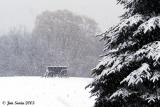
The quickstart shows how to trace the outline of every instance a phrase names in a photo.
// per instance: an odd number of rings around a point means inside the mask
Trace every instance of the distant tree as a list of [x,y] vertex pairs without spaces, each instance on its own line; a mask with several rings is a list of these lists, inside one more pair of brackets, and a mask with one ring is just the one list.
[[28,57],[30,52],[29,49],[30,40],[31,34],[29,33],[24,29],[20,28],[21,29],[15,28],[14,28],[9,31],[9,32],[4,35],[0,37],[0,50],[1,48],[0,57],[0,76],[4,76],[19,75],[31,75],[32,73],[31,67],[30,58]]
[[97,97],[95,104],[95,107],[160,107],[160,15],[159,17],[160,11],[160,0],[117,0],[120,4],[124,5],[126,12],[122,16],[121,22],[117,25],[112,27],[107,31],[100,36],[104,39],[106,43],[105,48],[105,54],[99,64],[93,70],[93,74],[95,77],[94,81],[88,86],[92,87],[92,95]]
[[36,59],[41,67],[45,69],[45,66],[54,65],[65,65],[69,66],[69,72],[71,76],[89,76],[89,69],[90,69],[95,65],[99,52],[102,48],[99,46],[101,45],[98,40],[95,36],[96,34],[99,30],[96,22],[93,20],[84,16],[82,16],[76,15],[69,11],[65,10],[60,10],[55,12],[47,11],[44,12],[38,16],[37,15],[35,26],[33,32],[33,36],[32,40],[36,50],[34,54]]

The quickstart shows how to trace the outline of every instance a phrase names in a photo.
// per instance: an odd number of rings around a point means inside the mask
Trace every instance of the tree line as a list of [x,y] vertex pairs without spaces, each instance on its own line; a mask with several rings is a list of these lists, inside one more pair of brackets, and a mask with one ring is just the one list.
[[90,76],[90,70],[96,63],[99,56],[100,51],[102,51],[101,45],[102,45],[99,41],[95,36],[99,30],[97,23],[94,20],[84,16],[77,15],[67,10],[59,10],[54,12],[50,11],[46,11],[37,16],[33,30],[30,33],[23,28],[18,28],[10,29],[10,31],[4,35],[0,37],[0,50],[1,48],[0,55],[0,76],[8,76],[19,75],[28,76],[32,75],[37,76],[43,75],[45,71],[47,66],[68,66],[68,76]]

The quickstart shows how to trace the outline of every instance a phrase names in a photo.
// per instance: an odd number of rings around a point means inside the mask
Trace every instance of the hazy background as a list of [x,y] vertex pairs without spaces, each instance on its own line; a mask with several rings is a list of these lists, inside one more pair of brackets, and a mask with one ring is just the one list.
[[98,63],[99,57],[102,53],[103,47],[103,42],[100,42],[98,38],[95,37],[96,35],[105,31],[109,27],[115,24],[119,21],[118,16],[120,16],[122,12],[122,8],[118,5],[116,5],[116,0],[57,0],[0,0],[0,64],[0,76],[33,76],[41,76],[45,73],[47,66],[68,66],[68,76],[77,76],[86,77],[90,76],[91,70]]
[[34,25],[35,17],[43,11],[48,10],[54,11],[57,10],[61,10],[66,9],[71,11],[77,14],[84,15],[85,15],[97,21],[99,25],[102,30],[103,31],[110,26],[117,22],[118,22],[118,16],[120,16],[122,11],[122,9],[118,4],[116,7],[116,0],[0,0],[0,31],[1,33],[8,30],[8,28],[25,25],[25,27],[29,30],[31,30],[32,29]]

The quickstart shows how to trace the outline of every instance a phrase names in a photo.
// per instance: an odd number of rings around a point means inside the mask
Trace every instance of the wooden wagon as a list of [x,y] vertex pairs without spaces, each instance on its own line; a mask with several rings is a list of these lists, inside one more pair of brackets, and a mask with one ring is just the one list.
[[63,77],[67,76],[67,68],[69,67],[63,66],[48,66],[46,69],[46,71],[44,75],[46,77]]

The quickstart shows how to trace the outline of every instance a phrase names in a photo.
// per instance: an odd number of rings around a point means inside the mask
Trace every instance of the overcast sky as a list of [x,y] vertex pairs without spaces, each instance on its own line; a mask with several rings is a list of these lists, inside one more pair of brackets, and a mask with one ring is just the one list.
[[103,31],[107,29],[110,25],[111,26],[119,21],[118,16],[120,16],[123,10],[121,9],[123,8],[118,5],[116,5],[116,0],[0,0],[0,31],[1,33],[6,31],[10,28],[18,26],[24,26],[29,30],[31,30],[33,28],[35,19],[37,14],[39,14],[44,11],[47,10],[54,11],[62,9],[66,9],[71,11],[75,13],[80,15],[84,15],[89,17],[95,20],[99,25],[102,30]]

